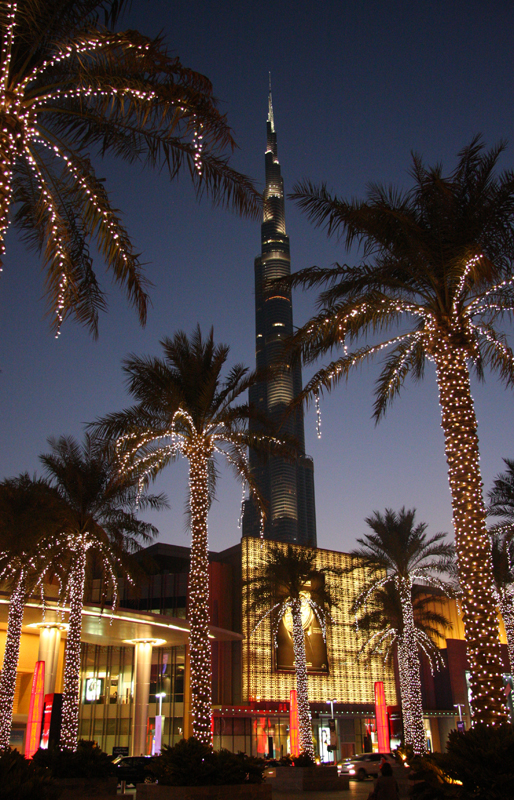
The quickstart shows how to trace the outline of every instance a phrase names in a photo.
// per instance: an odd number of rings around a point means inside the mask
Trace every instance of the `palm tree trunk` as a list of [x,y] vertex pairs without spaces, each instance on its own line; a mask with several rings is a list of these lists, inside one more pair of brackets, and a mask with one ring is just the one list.
[[449,476],[460,586],[462,590],[463,619],[471,678],[472,707],[473,722],[492,724],[507,721],[507,714],[503,699],[502,663],[499,636],[497,612],[491,593],[493,579],[489,539],[486,529],[481,477],[479,465],[479,453],[476,418],[470,387],[468,367],[465,352],[443,341],[434,353]]
[[211,723],[212,709],[211,647],[209,637],[209,605],[208,542],[207,525],[208,503],[208,474],[207,469],[208,459],[201,442],[193,442],[188,454],[192,543],[189,580],[188,615],[190,626],[189,637],[193,736],[207,745],[212,745]]
[[78,735],[79,687],[81,656],[81,641],[82,619],[86,564],[86,548],[85,537],[82,536],[75,546],[75,555],[73,569],[71,577],[69,626],[67,638],[65,659],[61,733],[60,734],[60,748],[75,751],[77,747]]
[[412,601],[412,587],[411,580],[398,580],[398,587],[402,608],[403,631],[399,653],[400,686],[402,695],[402,711],[404,723],[404,730],[405,744],[411,746],[416,755],[423,755],[426,749],[423,714],[419,654],[415,630],[414,615]]
[[293,644],[296,680],[301,751],[306,752],[314,759],[314,750],[312,736],[312,726],[308,692],[308,679],[306,663],[305,642],[305,636],[301,616],[301,599],[293,600],[291,608],[293,623]]
[[504,592],[501,592],[500,599],[499,608],[502,616],[505,628],[506,634],[510,665],[510,672],[514,672],[514,608],[512,598]]
[[0,751],[9,747],[12,719],[13,706],[16,683],[16,678],[19,655],[25,599],[25,574],[23,570],[10,599],[7,630],[4,657],[0,679]]

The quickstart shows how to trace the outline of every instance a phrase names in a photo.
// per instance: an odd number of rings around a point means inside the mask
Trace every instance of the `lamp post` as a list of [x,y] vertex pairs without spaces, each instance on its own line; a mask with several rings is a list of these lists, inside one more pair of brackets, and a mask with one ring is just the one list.
[[465,728],[463,719],[462,710],[464,707],[465,709],[465,704],[459,703],[454,704],[454,705],[458,710],[459,717],[459,721],[457,725],[459,731],[464,731]]

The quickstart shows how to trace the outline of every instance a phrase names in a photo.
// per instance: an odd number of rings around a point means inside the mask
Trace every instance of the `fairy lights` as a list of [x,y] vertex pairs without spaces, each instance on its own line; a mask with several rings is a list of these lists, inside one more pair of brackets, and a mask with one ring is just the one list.
[[315,398],[316,425],[317,438],[320,439],[322,434],[321,425],[321,416],[320,401],[319,392],[315,392],[314,398]]
[[9,743],[12,723],[12,715],[16,681],[16,676],[19,656],[25,598],[26,592],[25,586],[26,572],[22,570],[15,588],[11,595],[9,608],[7,632],[5,647],[5,652],[0,679],[0,751],[9,747]]
[[[271,447],[281,441],[267,433],[248,432],[249,407],[236,405],[235,401],[252,385],[253,376],[247,376],[245,368],[235,367],[224,382],[220,374],[228,353],[228,348],[214,345],[212,335],[204,341],[198,328],[190,343],[181,331],[173,339],[164,341],[166,360],[156,360],[148,372],[148,361],[135,358],[127,369],[132,376],[139,375],[146,391],[153,395],[153,401],[135,407],[140,411],[141,426],[131,410],[113,416],[113,422],[100,423],[101,429],[116,443],[114,448],[120,473],[138,479],[140,492],[165,467],[179,456],[187,460],[189,468],[189,512],[192,541],[188,596],[189,637],[193,735],[206,744],[211,744],[211,717],[212,713],[211,662],[208,629],[209,618],[208,551],[208,514],[217,456],[222,456],[252,492],[254,487],[247,456],[247,448],[250,442],[255,445],[260,441]],[[191,380],[192,374],[199,376],[192,391]],[[164,374],[169,375],[168,383],[161,380]],[[142,399],[137,389],[134,394]]]
[[28,550],[15,553],[10,550],[0,551],[0,580],[15,584],[10,596],[7,629],[4,656],[0,677],[0,751],[9,746],[15,690],[24,612],[28,589],[39,590],[40,588],[44,615],[44,579],[52,565],[52,555],[59,543],[58,538],[51,536],[46,538],[40,552],[32,553]]
[[[69,623],[66,646],[63,684],[62,721],[60,739],[61,748],[76,751],[78,738],[79,694],[82,624],[87,556],[88,551],[95,549],[99,552],[112,594],[111,623],[118,599],[118,580],[117,575],[122,565],[119,558],[115,555],[109,546],[87,532],[82,534],[73,533],[65,537],[65,544],[71,559],[72,567],[70,576],[62,594],[62,606],[69,598]],[[132,579],[126,575],[127,580],[132,584]]]
[[461,601],[466,636],[474,721],[489,724],[506,721],[506,711],[502,701],[503,673],[496,609],[491,597],[493,578],[489,539],[485,524],[485,510],[483,502],[476,418],[470,389],[466,353],[444,340],[438,341],[434,351],[448,467],[458,559],[459,579],[462,590]]
[[[482,286],[481,267],[484,257],[481,252],[468,253],[458,269],[454,264],[448,271],[447,284],[435,291],[432,278],[420,269],[405,290],[378,269],[376,281],[369,266],[354,269],[357,288],[354,295],[344,294],[305,327],[298,338],[308,361],[337,344],[344,348],[342,356],[318,371],[304,388],[303,397],[315,396],[320,390],[332,388],[354,368],[388,349],[392,351],[386,361],[377,385],[375,416],[379,419],[394,396],[399,392],[408,373],[422,374],[424,360],[428,359],[435,364],[452,504],[463,614],[471,676],[473,721],[493,724],[506,720],[506,711],[503,703],[502,664],[495,603],[490,592],[493,580],[482,492],[476,418],[469,380],[470,363],[480,368],[488,363],[505,377],[514,374],[514,354],[502,336],[495,333],[492,324],[497,314],[514,309],[514,275],[486,289]],[[412,317],[416,326],[380,343],[367,344],[351,352],[347,350],[348,342],[397,324],[404,317]],[[439,308],[442,296],[448,296],[444,308]]]
[[[94,237],[119,283],[126,285],[128,293],[143,314],[145,298],[138,259],[101,183],[97,180],[75,125],[70,123],[67,137],[63,132],[70,119],[81,118],[97,139],[110,145],[104,131],[111,127],[115,150],[123,138],[135,137],[137,153],[147,150],[151,161],[160,146],[173,174],[183,158],[189,162],[195,183],[203,180],[204,149],[218,140],[230,139],[228,130],[205,90],[211,113],[202,111],[177,60],[167,60],[158,44],[132,32],[121,33],[87,30],[70,30],[73,37],[46,43],[36,63],[31,60],[13,66],[12,58],[25,48],[26,31],[25,11],[15,2],[5,2],[2,36],[2,63],[0,75],[0,272],[10,220],[14,178],[28,185],[37,205],[38,228],[49,268],[48,283],[58,337],[64,317],[74,309],[80,296],[81,267],[77,265],[76,250],[86,251],[85,240]],[[180,139],[180,148],[170,157],[168,150]],[[117,72],[109,72],[109,63],[117,62]],[[18,30],[23,43],[17,41]]]
[[[300,748],[314,759],[314,748],[312,734],[312,723],[309,699],[307,664],[305,640],[305,628],[314,613],[319,623],[322,635],[326,643],[327,621],[333,621],[330,612],[330,606],[335,603],[332,594],[325,588],[317,590],[318,603],[309,588],[314,580],[324,581],[325,576],[338,574],[340,570],[326,565],[317,570],[314,565],[316,557],[315,550],[262,541],[260,570],[244,580],[244,614],[252,617],[255,623],[250,633],[251,637],[263,626],[270,625],[275,648],[278,648],[278,630],[283,621],[292,634],[300,739]],[[243,563],[243,577],[246,567]]]
[[[491,550],[491,557],[493,565],[494,582],[491,586],[491,591],[494,601],[498,606],[504,623],[511,670],[514,671],[514,574],[513,553],[514,545],[512,524],[496,526],[489,531]],[[501,480],[505,476],[500,476]]]

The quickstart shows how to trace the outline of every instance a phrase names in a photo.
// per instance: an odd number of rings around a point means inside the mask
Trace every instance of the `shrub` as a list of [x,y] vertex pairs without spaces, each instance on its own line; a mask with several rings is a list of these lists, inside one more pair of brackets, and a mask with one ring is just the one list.
[[306,767],[315,766],[316,762],[308,752],[302,751],[298,756],[294,757],[293,762],[293,767]]
[[0,753],[0,795],[3,800],[57,800],[60,792],[48,772],[33,762],[28,760],[16,750],[8,748]]
[[434,754],[419,760],[417,776],[422,782],[413,787],[413,796],[418,800],[439,800],[443,798],[458,798],[458,800],[504,800],[514,796],[514,730],[512,725],[506,724],[492,727],[477,725],[465,732],[452,731],[447,742],[447,752],[443,754]]
[[160,755],[154,759],[152,768],[162,785],[188,786],[213,785],[252,783],[261,783],[263,779],[263,762],[259,759],[249,757],[242,753],[234,754],[227,750],[214,751],[191,736],[188,740],[182,740],[173,747],[164,746]]
[[105,753],[95,742],[80,740],[76,751],[62,750],[58,747],[51,747],[47,750],[38,750],[33,757],[33,761],[36,765],[48,769],[53,777],[57,779],[66,778],[82,778],[89,779],[94,778],[103,779],[115,774],[115,768],[112,762],[112,757]]

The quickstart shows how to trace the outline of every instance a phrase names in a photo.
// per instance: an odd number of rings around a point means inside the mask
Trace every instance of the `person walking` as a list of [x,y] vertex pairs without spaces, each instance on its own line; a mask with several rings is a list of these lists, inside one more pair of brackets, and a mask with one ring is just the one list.
[[399,789],[398,784],[394,776],[391,764],[384,761],[380,767],[380,774],[375,784],[374,790],[370,795],[368,800],[399,800]]

